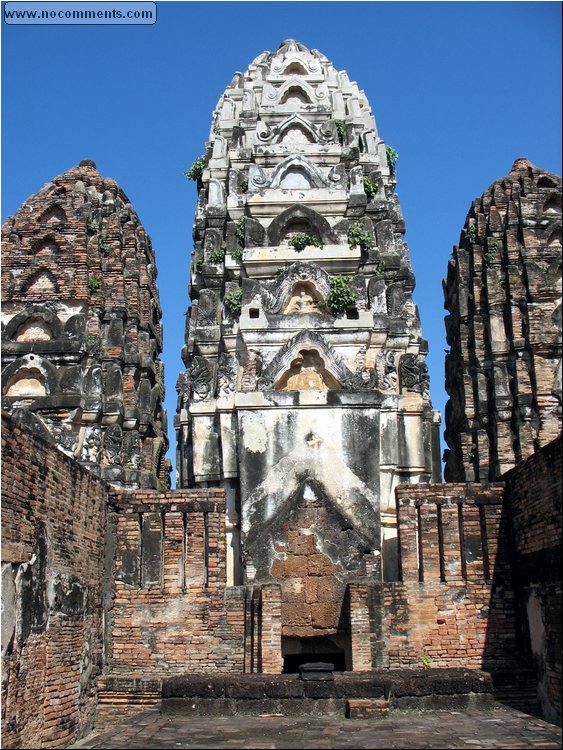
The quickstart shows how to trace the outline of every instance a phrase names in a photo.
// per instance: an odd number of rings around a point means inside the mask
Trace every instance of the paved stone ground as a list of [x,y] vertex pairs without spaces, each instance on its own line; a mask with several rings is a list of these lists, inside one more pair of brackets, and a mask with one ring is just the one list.
[[496,707],[488,711],[463,712],[459,711],[397,711],[383,720],[352,720],[333,717],[187,717],[175,715],[162,715],[156,711],[147,711],[128,721],[91,735],[73,746],[77,748],[106,748],[110,749],[133,748],[161,749],[190,748],[200,750],[230,748],[266,749],[281,748],[305,750],[319,748],[429,748],[448,749],[467,748],[540,749],[561,748],[561,731],[558,727],[524,713],[505,707]]

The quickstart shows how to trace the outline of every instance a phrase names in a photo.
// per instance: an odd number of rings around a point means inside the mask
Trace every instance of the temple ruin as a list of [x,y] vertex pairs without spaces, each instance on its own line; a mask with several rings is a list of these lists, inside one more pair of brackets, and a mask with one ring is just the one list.
[[[236,75],[217,105],[206,152],[187,173],[198,185],[184,363],[178,382],[177,489],[168,489],[161,332],[155,260],[150,240],[123,191],[87,160],[47,184],[3,226],[2,376],[2,723],[4,747],[67,747],[95,726],[136,716],[148,709],[210,716],[323,714],[380,719],[395,709],[485,709],[496,700],[561,723],[561,556],[560,315],[561,179],[521,160],[472,205],[444,285],[448,313],[446,483],[440,483],[439,418],[429,399],[425,344],[412,294],[414,282],[395,185],[395,152],[380,139],[364,93],[320,53],[289,39]],[[301,679],[305,663],[321,661],[327,680]]]
[[446,322],[449,352],[446,358],[446,386],[450,399],[446,407],[446,439],[448,446],[445,476],[447,481],[494,481],[542,446],[554,440],[561,431],[561,178],[534,166],[525,159],[517,159],[508,176],[493,183],[480,198],[475,200],[467,216],[459,244],[454,250],[444,287],[448,315]]
[[152,245],[126,195],[113,180],[102,177],[91,160],[86,160],[54,179],[23,204],[14,217],[8,217],[2,228],[2,407],[22,419],[91,471],[118,486],[156,488],[168,486],[169,467],[165,459],[168,444],[164,396],[163,366],[159,356],[162,349],[161,311],[156,283],[157,273]]
[[[430,403],[425,343],[412,293],[415,282],[404,234],[404,222],[395,189],[394,158],[379,135],[365,94],[319,52],[289,39],[276,52],[259,55],[244,73],[237,73],[216,106],[198,192],[190,286],[191,306],[183,353],[187,371],[179,378],[177,486],[222,486],[227,490],[231,579],[235,582],[264,582],[288,576],[284,561],[293,544],[293,528],[308,528],[301,552],[322,557],[328,548],[341,587],[361,570],[381,579],[381,547],[387,576],[397,576],[395,490],[399,484],[440,481],[439,416]],[[318,634],[323,628],[309,617],[291,630]],[[315,522],[303,520],[309,508],[318,508]],[[336,609],[329,628],[336,629]]]

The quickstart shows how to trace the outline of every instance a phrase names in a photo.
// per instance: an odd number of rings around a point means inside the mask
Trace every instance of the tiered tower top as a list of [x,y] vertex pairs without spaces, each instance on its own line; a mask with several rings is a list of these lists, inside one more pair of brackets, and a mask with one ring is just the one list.
[[391,535],[395,521],[394,490],[397,483],[426,481],[440,477],[436,449],[439,418],[430,405],[425,343],[412,293],[415,282],[404,237],[404,222],[395,192],[394,153],[380,138],[365,94],[321,54],[289,39],[275,53],[263,52],[244,73],[237,73],[217,104],[205,155],[187,174],[199,180],[190,289],[192,304],[183,354],[186,370],[178,380],[179,400],[177,417],[179,486],[216,483],[229,487],[229,514],[234,538],[240,533],[243,576],[264,580],[271,576],[267,537],[281,517],[280,508],[317,501],[344,514],[343,526],[351,524],[370,549],[380,549],[380,520]]

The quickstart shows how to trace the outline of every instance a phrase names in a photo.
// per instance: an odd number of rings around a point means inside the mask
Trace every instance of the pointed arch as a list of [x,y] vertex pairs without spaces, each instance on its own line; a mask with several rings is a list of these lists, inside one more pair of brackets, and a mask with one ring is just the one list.
[[280,98],[280,104],[311,104],[313,103],[307,91],[302,86],[294,84],[288,88]]
[[266,296],[265,307],[269,312],[280,313],[288,306],[293,291],[298,284],[307,283],[314,291],[314,296],[318,299],[325,299],[330,289],[329,275],[317,265],[298,261],[287,268],[277,276]]
[[305,66],[303,62],[297,58],[293,58],[287,61],[283,71],[283,75],[307,75],[307,71]]
[[53,235],[49,234],[33,242],[30,249],[32,254],[36,256],[51,256],[61,251],[61,249],[57,241]]
[[57,383],[57,369],[51,362],[36,354],[28,354],[23,357],[19,358],[6,367],[3,373],[3,382],[2,391],[3,395],[11,397],[31,397],[35,398],[53,395],[58,390]]
[[[365,543],[373,549],[374,540],[378,538],[379,521],[376,513],[379,503],[377,496],[343,461],[339,451],[323,436],[310,433],[272,467],[264,479],[249,496],[245,502],[246,508],[242,520],[242,530],[246,546],[252,548],[255,543],[263,546],[265,533],[270,524],[277,524],[276,516],[286,513],[305,482],[314,484],[323,497],[343,515],[363,538]],[[342,494],[343,484],[350,490]],[[326,466],[332,467],[330,472],[326,472]],[[254,561],[258,546],[252,556]]]
[[308,129],[298,122],[286,128],[282,134],[276,139],[275,143],[289,143],[294,144],[317,143],[316,138],[311,133],[311,128]]
[[66,214],[63,208],[59,204],[55,203],[45,209],[37,219],[37,223],[40,225],[45,225],[57,223],[64,223],[66,220]]
[[323,297],[317,289],[314,283],[310,280],[298,280],[293,285],[289,293],[289,298],[287,303],[283,310],[283,314],[304,313],[308,314],[321,312],[319,305],[323,303]]
[[42,305],[28,305],[24,310],[13,317],[7,324],[5,330],[4,335],[7,340],[17,340],[18,332],[29,323],[30,325],[34,321],[41,321],[45,328],[49,330],[53,339],[61,338],[63,334],[63,329],[62,324],[57,315],[50,309]]
[[289,105],[294,104],[300,106],[304,104],[314,104],[317,98],[313,89],[301,76],[293,76],[280,87],[278,94],[278,103],[281,105]]
[[29,275],[22,283],[21,292],[26,294],[30,297],[43,298],[47,296],[60,294],[60,286],[55,276],[51,270],[44,268],[37,270]]
[[316,232],[324,244],[333,244],[335,240],[334,234],[328,221],[320,214],[307,206],[299,204],[293,204],[274,219],[268,228],[267,233],[268,244],[276,246],[280,244],[287,228],[289,224],[300,221],[309,227],[312,233]]
[[310,122],[298,113],[293,113],[279,125],[278,132],[278,137],[282,135],[288,129],[292,127],[299,126],[310,135],[311,138],[316,139],[316,134],[314,129]]
[[282,182],[286,179],[288,174],[300,173],[307,181],[310,187],[319,188],[326,188],[331,187],[328,180],[317,166],[300,154],[293,154],[285,159],[275,168],[270,177],[268,187],[275,189],[282,186]]
[[[319,385],[321,390],[340,390],[352,375],[350,371],[323,336],[315,331],[303,329],[283,346],[264,371],[259,386],[263,389],[272,388],[276,390],[285,390],[288,379],[294,375],[299,375],[303,366],[317,369],[319,377],[311,376]],[[307,390],[311,388],[290,388],[290,390]],[[321,387],[321,379],[324,384]],[[298,377],[295,382],[299,381]]]
[[562,213],[562,200],[560,195],[556,193],[553,193],[544,205],[543,210],[544,213]]

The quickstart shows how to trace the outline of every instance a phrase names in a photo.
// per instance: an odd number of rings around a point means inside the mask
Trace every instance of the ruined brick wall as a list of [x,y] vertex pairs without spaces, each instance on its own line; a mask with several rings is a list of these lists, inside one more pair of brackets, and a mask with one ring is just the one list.
[[2,414],[2,715],[3,747],[64,747],[90,727],[96,703],[96,679],[102,664],[102,638],[105,523],[108,485],[31,432],[19,421]]
[[561,633],[561,545],[562,527],[561,436],[505,476],[507,497],[510,508],[515,557],[514,562],[515,588],[519,598],[530,641],[530,646],[538,680],[538,692],[545,718],[561,723],[562,638]]
[[101,176],[93,162],[86,160],[54,179],[26,201],[2,226],[2,407],[21,416],[38,432],[49,432],[60,447],[103,478],[118,486],[159,488],[168,480],[164,455],[167,447],[163,366],[159,357],[162,347],[161,311],[156,283],[157,272],[152,244],[126,194],[114,180]]
[[525,458],[557,437],[561,427],[561,178],[534,166],[524,159],[517,159],[507,177],[497,181],[475,200],[466,218],[459,245],[454,248],[444,283],[447,337],[450,351],[446,359],[446,389],[449,395],[445,416],[447,450],[446,481],[495,481]]
[[163,493],[140,491],[117,493],[114,497],[117,519],[117,537],[115,567],[115,599],[113,604],[110,667],[113,673],[124,671],[156,674],[218,672],[242,672],[244,664],[245,620],[245,589],[241,587],[226,587],[225,492],[220,489],[204,490],[180,490]]
[[377,666],[402,667],[420,667],[420,654],[429,658],[433,667],[455,667],[492,669],[513,666],[519,645],[511,575],[507,520],[502,498],[502,484],[492,485],[451,485],[403,486],[396,489],[401,570],[401,581],[378,584],[359,582],[350,586],[351,634],[354,669],[368,669]]

